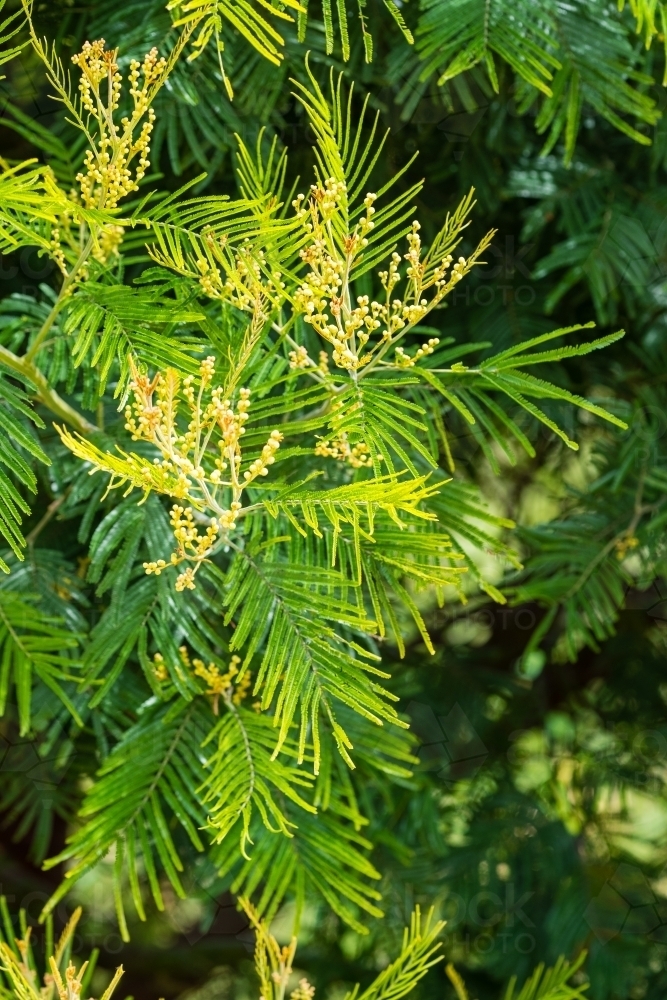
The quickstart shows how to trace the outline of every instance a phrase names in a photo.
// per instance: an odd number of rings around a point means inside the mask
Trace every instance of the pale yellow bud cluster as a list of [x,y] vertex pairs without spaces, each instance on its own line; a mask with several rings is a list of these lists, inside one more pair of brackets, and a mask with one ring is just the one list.
[[81,52],[72,56],[72,61],[81,71],[82,75],[79,85],[82,106],[89,113],[96,116],[100,108],[99,99],[99,84],[106,79],[109,84],[111,110],[117,109],[120,95],[122,77],[118,72],[117,58],[118,50],[105,51],[105,39],[100,39],[91,43],[86,40]]
[[212,265],[206,258],[200,257],[196,259],[196,265],[200,274],[199,283],[205,295],[214,299],[218,299],[223,297],[225,284],[222,279],[220,270],[217,266]]
[[201,563],[211,554],[219,532],[219,526],[216,518],[211,520],[204,533],[200,534],[194,519],[194,512],[191,507],[185,508],[179,505],[173,505],[170,520],[177,547],[176,551],[172,552],[169,563],[162,559],[152,562],[145,562],[143,566],[146,573],[158,576],[169,566],[178,566],[185,560],[195,563],[194,567],[187,567],[178,577],[176,583],[176,591],[195,588],[194,578]]
[[[343,206],[347,197],[345,186],[329,178],[323,186],[312,186],[308,204],[301,194],[292,203],[297,217],[310,235],[310,242],[300,252],[301,259],[310,268],[294,296],[295,309],[332,347],[332,360],[336,366],[349,372],[357,379],[359,371],[368,365],[382,364],[400,368],[411,367],[432,352],[432,343],[425,344],[412,359],[401,349],[396,351],[395,361],[381,360],[392,343],[421,321],[442,299],[473,264],[461,257],[451,270],[452,256],[446,253],[436,264],[427,257],[423,259],[419,223],[414,221],[407,236],[408,250],[404,255],[407,265],[405,274],[406,290],[402,297],[395,296],[395,288],[403,279],[400,268],[402,257],[396,252],[392,253],[387,269],[378,273],[385,292],[385,302],[371,301],[367,295],[357,296],[355,304],[350,295],[350,276],[368,241],[368,235],[373,231],[376,194],[368,193],[364,199],[365,212],[352,233],[339,242],[334,237],[330,222]],[[290,352],[290,367],[295,368],[311,367],[304,348]],[[423,293],[426,288],[435,288],[435,293],[429,300]]]
[[379,271],[379,276],[381,283],[387,294],[388,299],[391,295],[394,288],[401,279],[401,274],[398,269],[400,265],[401,259],[399,253],[393,252],[391,258],[388,271]]
[[155,652],[153,659],[154,662],[153,671],[155,678],[159,683],[168,680],[169,676],[163,655],[159,652]]
[[[84,160],[84,168],[77,176],[81,191],[81,201],[86,208],[115,208],[121,198],[137,190],[149,166],[150,137],[154,126],[155,115],[150,105],[153,89],[166,69],[166,61],[158,56],[157,50],[153,49],[146,55],[142,64],[135,60],[131,63],[129,81],[134,107],[131,117],[123,117],[118,128],[113,116],[120,103],[122,80],[116,61],[118,51],[105,51],[103,39],[91,43],[86,41],[81,52],[71,58],[82,72],[79,88],[83,110],[97,120],[99,132],[96,148],[87,150]],[[134,139],[134,131],[144,117],[138,137]],[[106,94],[101,91],[101,84],[107,80]],[[136,166],[129,166],[136,159]]]
[[301,220],[305,219],[308,214],[308,209],[304,206],[305,196],[303,193],[299,193],[291,203],[297,219]]
[[[183,381],[175,370],[169,369],[150,378],[132,365],[132,401],[125,411],[125,426],[135,440],[148,441],[159,450],[162,458],[154,458],[152,467],[139,468],[146,476],[146,486],[189,502],[189,506],[176,504],[172,509],[171,521],[176,547],[168,562],[163,559],[143,564],[147,573],[159,575],[168,568],[188,562],[176,581],[177,590],[194,589],[196,574],[201,563],[210,557],[218,542],[224,541],[243,514],[242,493],[255,479],[267,475],[283,439],[281,431],[273,430],[261,451],[242,473],[242,441],[249,416],[251,394],[249,388],[240,387],[236,402],[224,397],[224,388],[212,385],[216,376],[215,359],[208,356],[200,362],[198,375],[188,375]],[[178,412],[184,402],[190,414],[184,429]],[[207,520],[204,511],[213,515]]]
[[124,231],[123,227],[115,225],[108,225],[103,227],[98,235],[96,244],[92,252],[93,257],[101,263],[106,263],[109,258],[118,254],[118,250],[122,242],[124,235]]
[[242,509],[242,504],[238,501],[232,501],[230,505],[230,510],[222,512],[219,516],[219,522],[223,530],[227,532],[231,530],[235,527],[237,518],[240,510]]
[[136,371],[131,386],[134,397],[134,403],[125,408],[125,429],[131,433],[133,440],[138,440],[142,438],[151,439],[155,430],[161,421],[163,407],[159,404],[153,405],[152,397],[157,387],[163,388],[164,381],[160,373],[151,381],[145,374]]
[[[464,276],[459,267],[455,266],[449,279],[447,277],[447,272],[452,264],[453,258],[450,253],[439,263],[434,272],[433,279],[433,283],[438,291],[444,287],[451,287],[459,281]],[[458,263],[460,264],[463,258],[460,258]]]
[[395,362],[398,367],[403,368],[407,368],[412,367],[423,358],[433,353],[439,342],[439,338],[430,338],[427,343],[421,346],[416,352],[414,356],[410,357],[404,349],[400,345],[396,347],[395,354]]
[[[362,441],[351,446],[346,433],[344,433],[331,440],[319,440],[315,448],[315,455],[322,457],[330,457],[347,464],[356,469],[372,465],[373,457],[367,445]],[[382,462],[383,456],[378,454],[375,459]]]
[[220,448],[221,456],[215,463],[220,472],[226,470],[228,463],[237,468],[241,461],[240,440],[245,433],[245,423],[249,419],[250,397],[250,390],[246,388],[241,388],[235,411],[228,399],[221,399],[222,389],[213,390],[211,408],[221,432]]
[[244,472],[244,478],[248,484],[258,476],[266,476],[268,473],[268,466],[274,464],[275,460],[275,453],[279,449],[283,436],[281,432],[273,430],[263,448],[260,456],[252,462],[248,470]]
[[451,276],[449,280],[452,284],[459,282],[465,275],[468,265],[466,258],[461,256],[453,266]]
[[180,548],[184,550],[188,548],[192,549],[197,557],[209,551],[215,540],[218,530],[217,522],[213,519],[207,528],[204,536],[200,536],[198,529],[194,521],[194,513],[191,507],[185,508],[179,505],[173,505],[170,521],[173,529],[175,538]]
[[129,92],[134,101],[135,109],[143,112],[148,105],[150,94],[150,89],[158,82],[166,67],[166,58],[159,57],[157,48],[153,47],[145,56],[142,64],[136,60],[131,60],[129,78],[130,88]]
[[339,182],[330,177],[324,183],[324,187],[315,184],[311,185],[310,192],[311,205],[316,205],[318,210],[319,216],[323,222],[327,222],[331,220],[346,196],[346,186],[344,182]]
[[210,254],[205,256],[200,252],[195,261],[196,273],[201,289],[209,298],[226,300],[241,310],[253,313],[257,319],[266,319],[269,311],[266,304],[281,300],[286,286],[281,271],[273,270],[269,275],[265,251],[260,247],[254,246],[248,238],[232,253],[226,252],[227,236],[216,237],[210,232],[204,232],[204,239]]
[[301,369],[315,366],[314,363],[310,358],[306,348],[302,346],[298,346],[295,350],[289,352],[290,366],[291,369]]
[[631,533],[628,533],[615,543],[616,557],[619,561],[623,561],[626,557],[628,553],[638,547],[640,543],[638,538]]
[[[247,239],[244,244],[234,255],[234,265],[229,269],[223,291],[225,299],[243,311],[252,311],[258,301],[271,292],[268,284],[264,279],[264,271],[266,267],[266,258],[263,250],[252,246]],[[285,287],[279,272],[275,272],[272,276],[272,283],[281,288]]]
[[215,359],[213,356],[209,356],[200,362],[200,379],[202,387],[204,388],[213,380],[215,373]]
[[50,247],[50,255],[55,261],[64,276],[67,277],[68,273],[65,255],[62,249],[60,238],[61,233],[59,227],[55,227],[51,230]]
[[[239,678],[239,667],[242,659],[236,654],[230,658],[227,670],[223,672],[213,661],[206,664],[199,657],[191,660],[187,647],[183,645],[178,649],[180,662],[187,671],[205,682],[206,687],[205,694],[211,697],[213,713],[219,715],[219,700],[221,696],[228,704],[238,706],[246,699],[251,683],[251,671],[245,671]],[[156,652],[153,657],[153,674],[158,682],[163,683],[170,678],[162,653]]]
[[313,1000],[316,990],[314,986],[312,986],[306,978],[302,978],[299,982],[298,986],[294,989],[290,995],[290,1000]]
[[407,240],[409,248],[408,252],[404,255],[404,259],[408,261],[407,276],[413,279],[420,277],[423,273],[423,267],[421,263],[421,239],[419,235],[419,231],[421,227],[419,221],[413,221],[411,230],[407,236]]

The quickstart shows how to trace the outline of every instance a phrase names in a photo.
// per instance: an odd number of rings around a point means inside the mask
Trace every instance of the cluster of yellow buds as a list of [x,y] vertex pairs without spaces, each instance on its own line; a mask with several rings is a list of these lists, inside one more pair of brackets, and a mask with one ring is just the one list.
[[242,508],[242,504],[238,501],[232,501],[230,505],[230,511],[223,511],[219,516],[219,523],[224,531],[228,532],[235,527],[237,518],[239,513]]
[[[162,457],[153,459],[153,469],[140,467],[148,486],[188,502],[188,506],[175,504],[170,518],[177,547],[168,561],[163,559],[143,564],[146,572],[159,575],[170,566],[191,563],[179,576],[176,583],[177,590],[194,589],[197,569],[211,555],[221,532],[226,536],[235,526],[243,511],[242,492],[258,477],[267,475],[283,439],[283,434],[274,428],[260,452],[243,472],[241,443],[250,411],[250,390],[244,387],[239,390],[236,402],[224,397],[224,388],[212,386],[215,376],[215,358],[207,357],[200,364],[198,377],[190,375],[183,379],[172,368],[151,378],[133,366],[131,383],[132,401],[125,411],[125,426],[134,440],[149,441],[160,451]],[[184,401],[189,411],[187,428],[179,424],[179,408]]]
[[214,714],[217,715],[219,710],[219,699],[222,694],[223,699],[237,706],[246,698],[251,682],[251,673],[247,670],[235,684],[234,679],[239,672],[240,657],[233,654],[227,670],[224,674],[212,661],[207,667],[201,659],[193,659],[192,664],[195,675],[201,677],[207,685],[206,695],[212,696],[212,706]]
[[[371,354],[359,355],[378,324],[370,312],[367,297],[359,297],[356,308],[346,308],[344,295],[340,291],[350,267],[351,262],[368,242],[366,235],[374,226],[373,221],[375,194],[369,192],[364,201],[366,212],[352,233],[344,241],[345,259],[340,258],[327,231],[327,224],[339,209],[347,195],[345,185],[329,177],[323,188],[312,185],[310,201],[310,221],[304,225],[313,235],[313,242],[299,252],[302,259],[311,268],[295,295],[295,306],[305,319],[333,348],[333,359],[336,365],[350,371],[356,371],[370,360]],[[299,195],[293,203],[298,217],[304,219],[309,215],[303,205],[303,196]],[[306,367],[306,363],[299,365],[295,357],[293,367]]]
[[[307,207],[304,195],[300,195],[292,202],[297,217],[311,237],[309,244],[300,251],[300,256],[309,269],[294,296],[295,309],[332,348],[332,359],[336,366],[354,374],[372,362],[402,368],[412,366],[432,351],[431,341],[411,358],[402,350],[397,351],[395,362],[381,360],[392,343],[422,320],[465,274],[476,261],[476,254],[468,261],[462,257],[452,266],[453,256],[448,252],[435,262],[427,255],[423,258],[419,222],[413,222],[407,237],[408,248],[403,259],[407,261],[405,277],[407,284],[404,297],[394,297],[394,289],[403,278],[400,267],[402,259],[397,252],[392,253],[387,269],[378,273],[386,296],[384,302],[372,301],[365,295],[357,296],[355,305],[351,300],[349,283],[353,268],[368,243],[368,235],[374,227],[374,205],[377,195],[371,192],[364,199],[365,213],[350,234],[337,243],[330,221],[337,212],[346,205],[347,193],[344,185],[331,178],[322,186],[312,186]],[[290,353],[291,368],[309,368],[310,361],[304,347]],[[429,288],[435,289],[429,301],[422,293]]]
[[119,73],[117,61],[118,50],[105,50],[105,39],[100,39],[93,42],[85,41],[81,52],[72,56],[72,61],[81,71],[82,76],[79,85],[82,106],[89,113],[96,116],[101,108],[99,86],[104,79],[108,80],[110,95],[109,104],[112,110],[116,110],[120,99],[122,77]]
[[53,227],[51,231],[50,242],[50,255],[54,259],[62,274],[67,277],[68,273],[65,255],[62,249],[60,238],[61,235],[59,227]]
[[400,368],[409,368],[414,366],[418,361],[427,356],[434,353],[435,349],[440,342],[439,338],[430,338],[427,343],[421,346],[411,358],[400,345],[395,348],[395,359],[396,365]]
[[208,687],[204,693],[212,698],[212,707],[215,715],[219,715],[219,700],[221,696],[226,703],[238,706],[246,697],[251,684],[251,673],[247,670],[241,675],[238,681],[233,680],[238,676],[241,660],[238,655],[233,655],[230,660],[227,671],[222,673],[220,668],[211,661],[207,665],[199,658],[190,659],[187,647],[183,645],[179,649],[179,657],[184,667],[202,679]]
[[104,265],[110,257],[117,255],[119,248],[124,236],[124,231],[123,227],[115,225],[105,225],[97,236],[97,241],[92,253],[94,258]]
[[401,259],[400,255],[394,251],[391,256],[388,270],[378,272],[381,283],[386,292],[388,301],[394,288],[401,279],[401,275],[398,269],[400,267]]
[[[264,280],[264,270],[266,266],[265,252],[261,249],[252,247],[248,239],[235,253],[233,266],[228,270],[227,279],[223,288],[224,298],[241,310],[250,311],[264,296],[267,292],[267,284]],[[280,284],[280,275],[274,275],[275,280]]]
[[130,64],[129,80],[130,86],[129,92],[133,99],[135,109],[142,114],[148,106],[150,98],[150,90],[158,82],[166,67],[166,59],[158,56],[158,51],[154,46],[145,56],[142,64],[137,60],[132,60]]
[[166,681],[169,677],[168,671],[163,656],[160,652],[155,652],[153,659],[154,663],[153,672],[156,680],[161,683]]
[[[197,278],[204,294],[213,299],[224,299],[241,310],[255,313],[259,311],[266,315],[266,303],[282,293],[285,286],[280,270],[268,273],[265,251],[255,246],[247,239],[232,254],[225,252],[227,241],[225,236],[218,238],[208,231],[203,237],[210,253],[207,257],[200,253],[195,261]],[[226,276],[223,275],[215,260],[223,266]]]
[[[86,208],[115,208],[121,198],[137,189],[149,166],[150,137],[154,126],[155,114],[151,106],[152,94],[167,65],[154,48],[145,56],[143,63],[133,60],[130,66],[129,81],[134,107],[131,117],[122,117],[119,128],[112,118],[119,105],[123,78],[118,71],[117,50],[106,51],[104,39],[91,43],[86,41],[81,52],[71,58],[82,72],[79,88],[83,110],[95,118],[99,129],[97,148],[86,150],[83,170],[76,177],[80,185],[82,202]],[[138,137],[134,138],[134,130],[144,118]],[[107,81],[106,94],[102,96],[101,83]],[[129,165],[136,157],[137,163],[132,170]]]
[[404,259],[408,261],[407,274],[408,278],[414,281],[419,281],[423,275],[424,271],[424,267],[421,261],[422,246],[419,231],[421,228],[419,221],[415,220],[412,224],[411,231],[407,234],[408,252],[404,255]]
[[316,990],[316,988],[310,984],[306,978],[301,978],[298,985],[291,993],[290,996],[290,1000],[313,1000]]
[[[468,262],[465,257],[460,256],[452,268],[452,272],[448,283],[453,285],[459,282],[464,277],[468,267]],[[444,285],[445,281],[442,276],[438,281],[438,285]]]
[[294,350],[289,352],[289,365],[291,369],[301,369],[310,367],[314,367],[314,363],[309,357],[307,349],[303,346],[299,346]]
[[638,547],[640,543],[638,538],[632,534],[627,534],[620,539],[615,544],[616,556],[619,561],[624,560],[628,553]]
[[143,567],[147,575],[154,574],[158,576],[169,566],[178,566],[185,560],[195,563],[194,567],[188,567],[178,576],[175,587],[177,591],[195,588],[195,575],[200,565],[211,553],[219,533],[219,525],[216,519],[212,518],[203,535],[200,534],[194,519],[194,512],[191,507],[185,508],[179,505],[173,505],[171,512],[170,523],[172,527],[177,546],[176,552],[172,552],[169,563],[162,559],[152,562],[144,562]]
[[[165,378],[159,373],[151,380],[142,372],[134,370],[131,385],[131,389],[133,393],[133,403],[125,407],[125,429],[129,431],[134,441],[141,439],[151,439],[162,421],[165,406],[164,399],[166,384]],[[153,404],[153,394],[156,390],[161,391],[157,404]]]
[[196,265],[199,272],[199,283],[203,291],[209,298],[218,299],[222,298],[224,293],[224,284],[219,268],[204,257],[198,257],[196,260]]
[[319,351],[318,364],[311,359],[306,348],[302,346],[297,346],[296,349],[289,352],[289,365],[290,369],[310,369],[327,375],[329,371],[329,356],[326,351]]
[[[244,671],[239,677],[239,667],[242,659],[237,655],[232,655],[227,670],[223,672],[213,661],[206,664],[199,658],[191,658],[186,645],[181,645],[178,650],[181,663],[187,671],[202,679],[206,685],[205,694],[211,697],[212,708],[215,715],[219,715],[219,700],[221,696],[227,704],[238,706],[246,699],[252,682],[251,671]],[[156,652],[153,657],[153,674],[158,682],[163,683],[170,678],[162,653]],[[259,711],[259,704],[252,706]]]
[[[373,460],[371,452],[366,443],[361,442],[351,445],[345,432],[331,440],[319,440],[315,448],[315,455],[322,457],[330,457],[347,464],[356,469],[371,465]],[[383,456],[379,454],[376,457],[378,461],[383,461]]]
[[[317,227],[320,221],[329,222],[336,213],[346,197],[346,186],[344,182],[338,182],[335,178],[331,177],[326,179],[323,186],[316,184],[310,186],[310,211],[313,228]],[[304,195],[298,195],[296,201],[300,205],[303,200]]]
[[264,476],[268,475],[268,466],[274,464],[276,451],[278,450],[283,439],[282,433],[274,429],[270,434],[268,441],[264,446],[259,457],[251,463],[248,470],[244,472],[244,478],[248,484],[259,475]]

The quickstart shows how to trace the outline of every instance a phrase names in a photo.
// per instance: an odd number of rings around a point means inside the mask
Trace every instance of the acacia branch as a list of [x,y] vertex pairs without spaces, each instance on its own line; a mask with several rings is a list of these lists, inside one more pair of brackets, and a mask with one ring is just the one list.
[[53,389],[49,385],[45,376],[27,356],[19,357],[0,344],[0,363],[20,375],[35,386],[36,392],[35,399],[46,407],[54,414],[71,426],[81,434],[87,436],[100,430],[71,406]]

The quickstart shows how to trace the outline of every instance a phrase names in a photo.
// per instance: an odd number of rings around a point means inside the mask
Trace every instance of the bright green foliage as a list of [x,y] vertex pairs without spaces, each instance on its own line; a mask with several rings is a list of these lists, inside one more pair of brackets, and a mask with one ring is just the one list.
[[[519,992],[515,994],[517,977],[512,977],[502,1000],[583,1000],[588,983],[579,988],[569,982],[583,963],[586,952],[582,952],[578,959],[571,964],[561,956],[555,966],[546,970],[543,964],[538,966]],[[446,967],[447,974],[454,988],[458,1000],[469,1000],[469,994],[461,977],[451,963]]]
[[[383,0],[404,35],[404,44],[415,44],[414,57],[405,50],[397,61],[405,77],[401,90],[408,115],[432,79],[439,88],[475,67],[482,68],[494,92],[499,93],[500,64],[505,63],[517,78],[518,106],[523,113],[537,104],[536,128],[546,136],[544,154],[563,139],[566,163],[571,162],[584,108],[598,114],[635,141],[648,144],[644,126],[656,124],[661,113],[644,89],[653,80],[640,67],[635,34],[642,35],[647,49],[665,36],[667,9],[660,0],[632,1],[624,18],[624,0],[615,5],[605,0],[573,0],[572,4],[549,0],[508,4],[503,0],[422,0],[414,36],[404,19],[404,13],[390,0]],[[179,12],[175,24],[200,28],[190,59],[199,56],[214,36],[219,54],[225,49],[220,36],[225,20],[266,59],[278,66],[283,57],[284,39],[263,14],[248,4],[213,3],[208,0],[169,4]],[[298,41],[305,41],[308,7],[293,3],[284,11],[265,5],[274,17],[287,21],[298,18]],[[345,4],[336,4],[342,58],[347,62],[352,54]],[[373,59],[373,40],[363,2],[359,2],[360,31],[366,63]],[[323,0],[322,12],[327,55],[333,51],[335,33],[331,0]],[[220,70],[231,98],[232,88],[220,62]]]

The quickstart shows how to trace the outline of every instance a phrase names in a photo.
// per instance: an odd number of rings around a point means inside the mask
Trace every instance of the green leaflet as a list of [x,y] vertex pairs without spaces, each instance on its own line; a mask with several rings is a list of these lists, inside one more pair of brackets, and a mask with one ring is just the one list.
[[178,826],[197,850],[204,850],[199,831],[205,816],[197,791],[205,775],[199,747],[211,726],[203,707],[177,702],[170,706],[146,704],[138,722],[126,732],[102,767],[82,806],[81,817],[84,822],[60,855],[47,861],[46,867],[51,867],[66,859],[76,859],[62,884],[46,905],[44,913],[49,913],[73,883],[105,856],[113,845],[117,854],[114,872],[118,921],[124,939],[129,939],[122,902],[121,881],[126,873],[138,917],[146,919],[138,881],[137,862],[141,857],[156,906],[162,910],[164,906],[157,873],[163,871],[178,895],[185,896],[180,877],[183,865],[170,828],[170,818],[174,817]]
[[[12,385],[5,375],[0,375],[0,483],[0,533],[11,548],[15,556],[21,560],[26,542],[21,529],[23,515],[30,515],[30,508],[16,486],[15,479],[33,493],[37,492],[37,479],[29,460],[29,455],[46,465],[51,461],[29,429],[28,421],[40,428],[44,424],[30,405],[28,394]],[[9,573],[8,562],[0,558],[0,569]]]
[[196,362],[186,353],[187,349],[199,351],[200,347],[196,339],[180,340],[173,336],[174,329],[205,319],[205,315],[198,309],[168,298],[151,289],[134,289],[121,285],[108,285],[89,282],[72,299],[63,323],[64,334],[73,336],[71,351],[74,365],[78,366],[85,362],[98,370],[100,382],[99,393],[103,393],[112,368],[119,361],[120,371],[115,390],[115,396],[125,396],[130,375],[127,358],[130,354],[151,367],[175,367],[185,372],[197,371]]
[[357,916],[358,909],[371,916],[381,916],[382,912],[377,905],[381,897],[375,886],[380,875],[367,856],[371,845],[349,821],[342,801],[332,801],[327,812],[319,811],[317,817],[300,811],[291,839],[270,831],[261,824],[252,832],[254,846],[249,860],[241,861],[236,850],[223,843],[213,854],[222,877],[235,893],[244,894],[252,891],[259,883],[263,887],[259,899],[259,912],[269,920],[276,912],[289,889],[295,894],[298,905],[302,905],[306,895],[320,897],[349,925],[364,935],[368,930]]
[[[401,724],[387,694],[371,677],[386,676],[375,664],[378,658],[367,652],[351,637],[367,630],[370,624],[364,609],[348,598],[349,583],[340,573],[327,568],[292,564],[280,553],[279,541],[268,548],[239,552],[225,580],[226,621],[236,620],[230,650],[244,650],[246,666],[263,645],[262,656],[254,687],[255,692],[261,694],[262,709],[271,708],[277,730],[274,757],[283,746],[295,716],[299,721],[299,759],[303,759],[307,734],[310,728],[316,771],[320,760],[320,712],[327,718],[341,754],[352,765],[350,740],[336,717],[336,702],[342,702],[379,726],[385,720]],[[340,634],[333,625],[351,630],[350,639]]]
[[[203,799],[209,810],[208,825],[215,842],[222,842],[240,819],[242,826],[239,849],[247,860],[247,845],[251,843],[250,832],[254,809],[259,813],[266,828],[272,832],[292,837],[291,825],[278,802],[287,799],[308,812],[316,814],[317,810],[303,798],[299,789],[310,790],[312,786],[312,776],[273,758],[275,740],[271,721],[265,716],[230,703],[227,713],[207,739],[207,744],[215,739],[217,744],[206,764],[211,772],[206,781]],[[283,742],[283,751],[295,756],[295,749]]]
[[32,693],[34,682],[43,682],[65,706],[78,724],[83,725],[71,698],[71,688],[63,687],[63,682],[79,680],[69,672],[77,666],[77,660],[67,652],[77,650],[81,638],[65,627],[62,619],[45,616],[35,597],[27,594],[20,595],[3,588],[0,592],[0,714],[4,714],[10,689],[15,687],[21,736],[30,731]]

